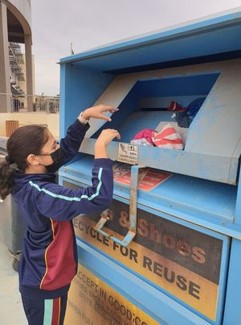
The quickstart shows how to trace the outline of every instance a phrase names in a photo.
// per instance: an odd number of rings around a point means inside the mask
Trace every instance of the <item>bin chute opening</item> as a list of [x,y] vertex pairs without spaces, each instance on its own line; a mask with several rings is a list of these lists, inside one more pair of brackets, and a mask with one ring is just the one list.
[[[186,110],[190,104],[197,100],[205,100],[219,76],[219,73],[204,74],[184,76],[172,76],[165,78],[137,80],[133,87],[127,93],[125,97],[119,105],[119,112],[112,115],[112,122],[108,126],[118,129],[121,134],[121,142],[130,142],[137,133],[143,129],[150,128],[159,131],[165,124],[170,122],[179,126],[175,117],[175,110],[170,109],[175,105],[182,110]],[[93,134],[92,138],[97,138],[100,133],[107,126],[105,123],[98,131]],[[187,129],[180,134],[184,141],[186,140]],[[123,90],[119,89],[116,95],[117,97],[121,91],[126,91],[123,86]]]

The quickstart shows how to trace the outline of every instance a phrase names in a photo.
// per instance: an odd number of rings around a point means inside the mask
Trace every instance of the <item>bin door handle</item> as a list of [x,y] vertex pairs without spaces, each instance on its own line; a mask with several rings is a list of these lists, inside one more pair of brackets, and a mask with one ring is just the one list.
[[137,198],[138,184],[139,166],[132,166],[131,169],[131,174],[130,195],[129,220],[129,228],[127,233],[125,237],[121,240],[110,234],[109,234],[102,229],[108,220],[110,219],[108,215],[108,210],[104,211],[101,215],[101,217],[97,224],[96,223],[95,229],[104,236],[109,238],[121,245],[127,247],[132,240],[135,236],[136,235],[137,217]]

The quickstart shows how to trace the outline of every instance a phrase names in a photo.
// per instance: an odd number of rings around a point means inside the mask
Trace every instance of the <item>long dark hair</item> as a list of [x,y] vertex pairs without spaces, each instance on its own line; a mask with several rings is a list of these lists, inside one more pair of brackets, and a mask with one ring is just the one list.
[[42,148],[48,139],[48,130],[46,125],[28,125],[17,128],[7,141],[7,155],[4,161],[0,163],[0,197],[3,201],[8,194],[12,192],[14,181],[14,174],[17,169],[24,172],[28,165],[27,158],[29,154],[33,154],[38,155],[41,151]]

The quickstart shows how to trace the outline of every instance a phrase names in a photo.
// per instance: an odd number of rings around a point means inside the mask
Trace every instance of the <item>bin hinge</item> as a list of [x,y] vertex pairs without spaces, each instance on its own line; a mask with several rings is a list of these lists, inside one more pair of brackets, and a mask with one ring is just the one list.
[[121,240],[110,234],[109,234],[103,230],[102,229],[108,220],[110,219],[109,216],[108,210],[107,210],[101,214],[101,217],[97,224],[96,223],[95,229],[104,236],[109,238],[121,245],[127,247],[135,236],[136,235],[137,219],[137,202],[138,182],[139,170],[142,166],[137,166],[135,165],[131,167],[131,173],[130,194],[129,219],[129,228],[127,233],[125,237]]

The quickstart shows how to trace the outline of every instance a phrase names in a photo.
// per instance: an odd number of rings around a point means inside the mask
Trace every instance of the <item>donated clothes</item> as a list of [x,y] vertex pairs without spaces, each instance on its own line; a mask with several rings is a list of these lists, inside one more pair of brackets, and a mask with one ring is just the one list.
[[154,146],[161,148],[176,149],[183,149],[183,142],[180,136],[176,131],[174,127],[172,127],[168,122],[159,133],[156,130],[147,128],[148,129],[144,129],[137,133],[131,141],[132,144]]
[[174,127],[170,126],[172,125],[168,123],[163,128],[160,133],[154,134],[153,139],[152,139],[155,145],[156,146],[160,148],[178,149],[182,150],[184,146],[183,147],[183,142],[180,136],[176,131]]
[[[167,123],[159,133],[155,129],[147,128],[140,131],[135,135],[131,141],[132,144],[150,146],[155,146],[161,148],[178,149],[183,150],[184,146],[183,142],[179,134],[171,124]],[[175,112],[175,118],[178,126],[184,128],[188,128],[197,114],[205,99],[206,98],[197,98],[190,103],[185,109],[181,105],[174,101],[171,102],[167,110]]]
[[152,139],[155,133],[157,133],[156,129],[146,128],[137,133],[132,140],[131,143],[140,145],[153,146],[155,145]]
[[169,107],[166,109],[169,111],[183,111],[186,109],[184,108],[175,101],[171,101]]
[[196,99],[190,103],[184,111],[177,111],[175,114],[175,118],[177,122],[179,127],[188,128],[192,122],[197,113],[202,105],[205,99],[206,98],[198,98]]

